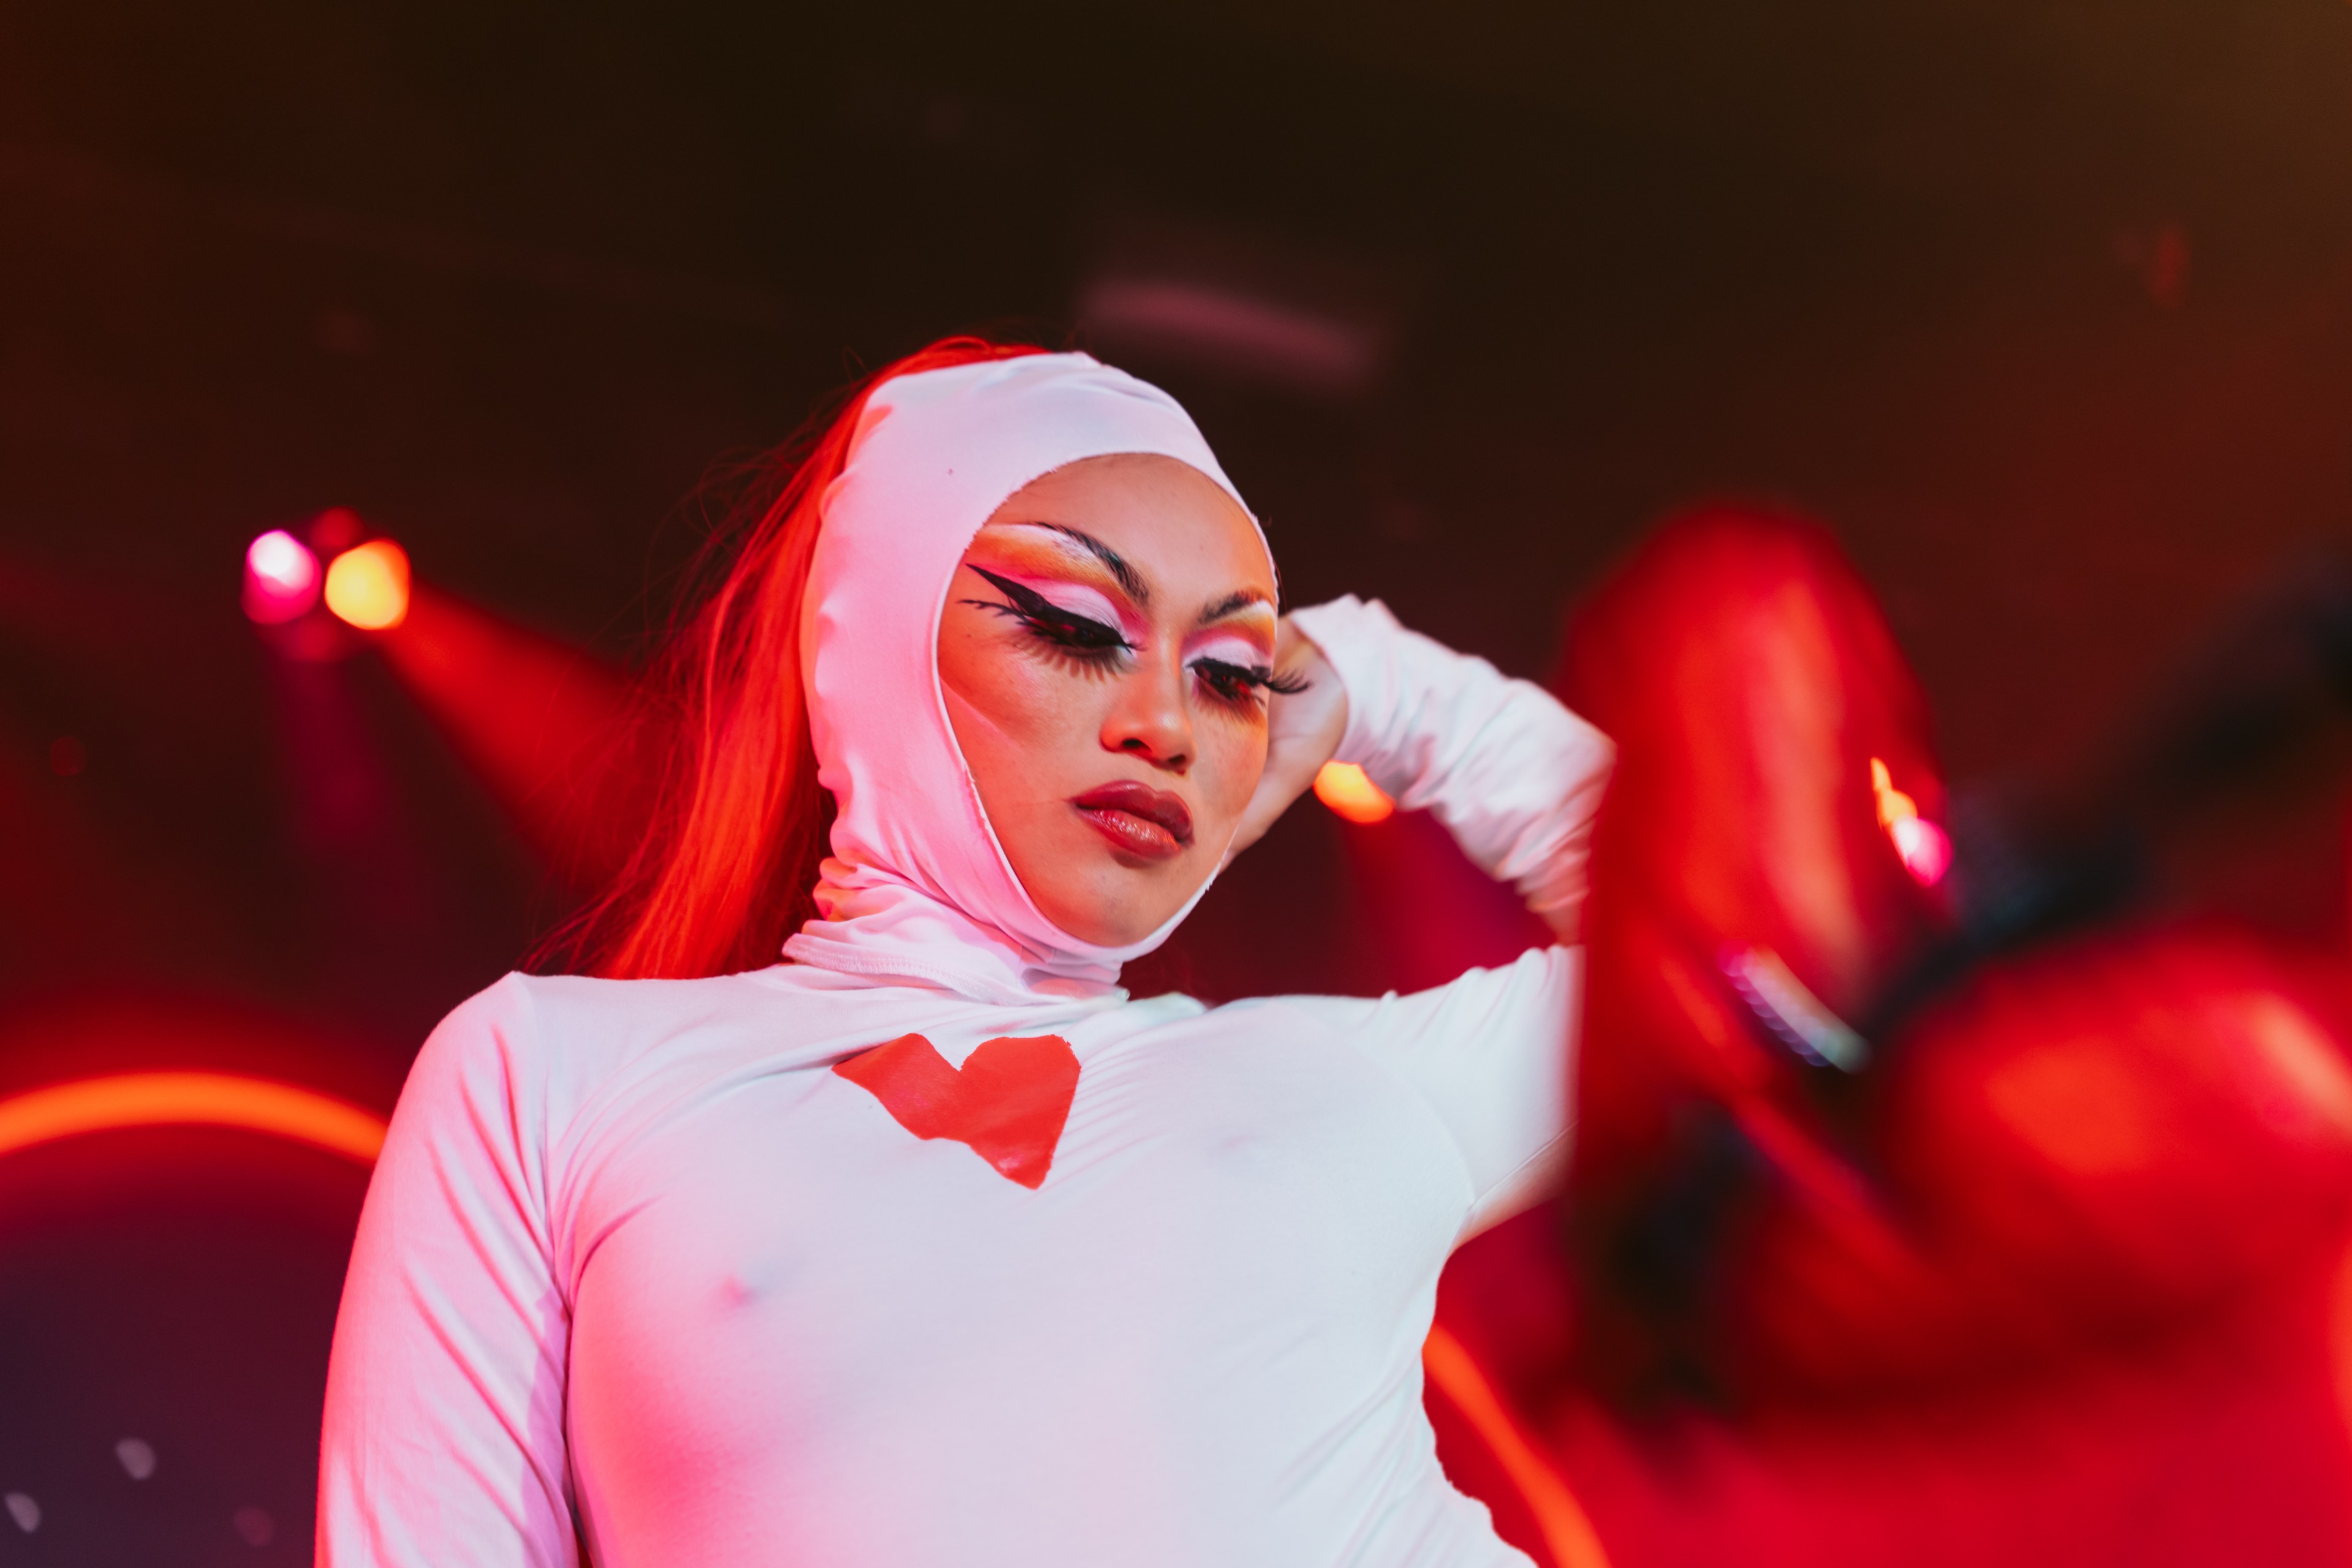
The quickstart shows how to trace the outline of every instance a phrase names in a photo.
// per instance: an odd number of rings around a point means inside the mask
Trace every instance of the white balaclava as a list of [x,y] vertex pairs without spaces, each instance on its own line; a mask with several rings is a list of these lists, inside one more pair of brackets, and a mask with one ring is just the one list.
[[963,551],[999,506],[1029,482],[1074,462],[1106,455],[1152,454],[1181,460],[1241,499],[1186,412],[1166,392],[1079,352],[1027,356],[901,375],[872,390],[855,431],[842,475],[826,489],[803,610],[801,656],[819,779],[838,808],[815,896],[820,914],[783,945],[788,957],[835,971],[931,983],[975,999],[1013,1004],[1115,997],[1119,966],[1159,946],[1200,895],[1149,936],[1121,948],[1080,942],[1047,920],[1018,880],[989,821],[950,722],[937,669],[938,628]]

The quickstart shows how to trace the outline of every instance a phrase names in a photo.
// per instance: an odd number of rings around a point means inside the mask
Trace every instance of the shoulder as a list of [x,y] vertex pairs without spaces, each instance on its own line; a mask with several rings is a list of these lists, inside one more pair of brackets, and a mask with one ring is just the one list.
[[428,1038],[411,1073],[407,1096],[457,1091],[471,1101],[490,1093],[515,1105],[574,1106],[610,1078],[668,1043],[726,1022],[748,1019],[791,1005],[764,970],[745,974],[683,980],[632,979],[510,973],[453,1009]]
[[1331,1030],[1360,1043],[1374,1043],[1399,1029],[1416,1030],[1436,1027],[1475,1030],[1481,1021],[1556,1001],[1560,1009],[1569,1006],[1581,973],[1582,948],[1558,945],[1531,948],[1508,964],[1471,969],[1442,985],[1410,993],[1390,992],[1377,998],[1313,995],[1291,995],[1238,1000],[1213,1009],[1210,1017],[1260,1028],[1284,1019],[1291,1027]]

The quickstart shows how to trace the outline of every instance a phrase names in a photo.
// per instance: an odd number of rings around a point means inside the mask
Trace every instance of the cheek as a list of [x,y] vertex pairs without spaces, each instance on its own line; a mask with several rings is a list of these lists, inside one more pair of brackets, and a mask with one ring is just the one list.
[[1219,716],[1205,716],[1195,722],[1199,758],[1193,771],[1194,785],[1205,809],[1237,819],[1254,795],[1263,773],[1267,751],[1267,734],[1264,726],[1234,722]]
[[1097,723],[1087,685],[996,645],[987,636],[941,641],[941,675],[959,742],[987,798],[1009,800],[1041,791],[1066,757],[1074,758],[1091,744]]

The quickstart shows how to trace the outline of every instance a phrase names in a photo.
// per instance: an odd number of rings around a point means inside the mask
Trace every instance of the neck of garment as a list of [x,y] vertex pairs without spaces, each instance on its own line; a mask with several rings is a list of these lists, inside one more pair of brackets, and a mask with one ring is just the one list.
[[819,915],[784,944],[785,957],[853,977],[929,986],[976,1001],[1016,1007],[1057,1001],[1094,1002],[1111,1007],[1125,999],[1116,956],[1103,948],[1032,943],[934,896],[885,868],[827,858],[815,894]]

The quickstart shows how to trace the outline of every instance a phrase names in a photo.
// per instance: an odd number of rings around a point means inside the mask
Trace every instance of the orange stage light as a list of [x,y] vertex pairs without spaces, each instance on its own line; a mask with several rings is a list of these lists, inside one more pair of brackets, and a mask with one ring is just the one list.
[[406,553],[392,540],[380,538],[362,543],[337,556],[327,569],[324,600],[331,612],[351,625],[368,631],[383,631],[398,626],[408,614],[410,571]]
[[385,1136],[386,1122],[371,1112],[315,1092],[272,1081],[212,1072],[173,1071],[112,1075],[50,1086],[0,1100],[0,1155],[79,1134],[144,1126],[209,1125],[240,1128],[308,1144],[365,1166],[373,1164]]
[[1349,821],[1364,824],[1381,821],[1394,812],[1394,801],[1373,783],[1357,765],[1331,762],[1321,767],[1313,784],[1314,793],[1328,808]]

